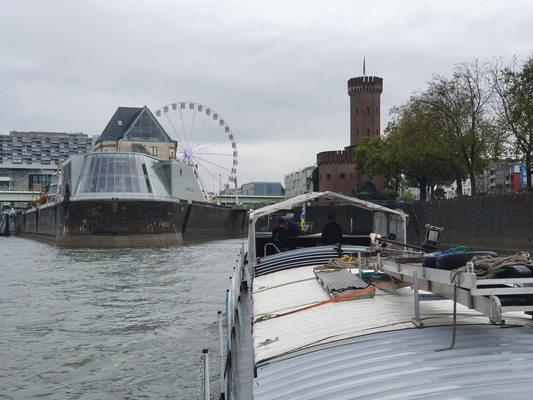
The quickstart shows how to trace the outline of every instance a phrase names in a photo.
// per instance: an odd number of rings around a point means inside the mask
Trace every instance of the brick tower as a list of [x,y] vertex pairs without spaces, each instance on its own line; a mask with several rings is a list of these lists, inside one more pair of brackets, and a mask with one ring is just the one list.
[[354,147],[358,145],[363,137],[372,137],[379,136],[380,132],[380,97],[383,90],[383,79],[378,77],[371,77],[363,76],[361,77],[351,78],[348,82],[348,93],[350,97],[350,147]]
[[355,170],[354,151],[363,137],[374,137],[380,135],[380,101],[383,88],[383,78],[363,76],[352,78],[348,82],[348,93],[350,97],[350,145],[343,150],[326,151],[317,154],[317,163],[319,170],[319,191],[326,191],[341,192],[353,195],[360,191],[370,192],[372,198],[376,198],[377,192],[384,187],[383,177],[379,176],[375,177],[371,180],[366,175],[361,175]]

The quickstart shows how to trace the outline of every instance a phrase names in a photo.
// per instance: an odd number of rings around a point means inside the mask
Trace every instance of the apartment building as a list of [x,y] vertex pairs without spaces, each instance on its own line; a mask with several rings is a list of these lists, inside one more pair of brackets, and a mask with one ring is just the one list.
[[311,180],[312,176],[315,166],[309,166],[297,171],[294,171],[284,176],[285,194],[285,198],[290,198],[304,193],[313,191],[313,185]]
[[[50,183],[52,174],[57,170],[58,164],[63,162],[72,155],[79,154],[86,154],[92,150],[92,141],[87,135],[80,132],[76,133],[48,132],[28,132],[12,131],[7,135],[0,135],[0,190],[14,190],[16,185],[21,190],[19,183],[23,184],[23,190],[31,190],[37,183],[44,190]],[[27,186],[22,182],[27,178]]]

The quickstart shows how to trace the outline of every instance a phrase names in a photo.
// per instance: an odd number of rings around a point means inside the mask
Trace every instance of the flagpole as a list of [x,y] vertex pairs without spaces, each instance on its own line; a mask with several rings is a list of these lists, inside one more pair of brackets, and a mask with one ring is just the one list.
[[302,205],[301,218],[301,228],[302,232],[304,232],[305,214],[305,201]]

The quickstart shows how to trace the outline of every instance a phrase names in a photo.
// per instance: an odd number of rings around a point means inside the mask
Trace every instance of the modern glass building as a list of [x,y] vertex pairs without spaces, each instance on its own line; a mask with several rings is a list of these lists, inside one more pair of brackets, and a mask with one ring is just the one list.
[[251,182],[242,185],[241,190],[241,195],[271,196],[281,196],[281,182]]
[[66,162],[62,168],[62,195],[67,194],[67,187],[72,200],[107,199],[113,198],[120,199],[164,199],[170,197],[185,200],[204,201],[204,198],[191,166],[180,163],[174,160],[160,160],[155,157],[140,153],[108,153],[91,153],[84,156],[73,157]]

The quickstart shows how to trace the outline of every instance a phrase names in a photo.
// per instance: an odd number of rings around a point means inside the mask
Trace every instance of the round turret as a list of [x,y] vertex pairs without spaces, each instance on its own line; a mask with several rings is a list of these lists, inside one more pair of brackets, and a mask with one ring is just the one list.
[[352,77],[348,82],[348,93],[350,97],[350,146],[357,146],[363,137],[374,137],[380,135],[380,96],[383,90],[383,79],[379,77],[371,76]]

